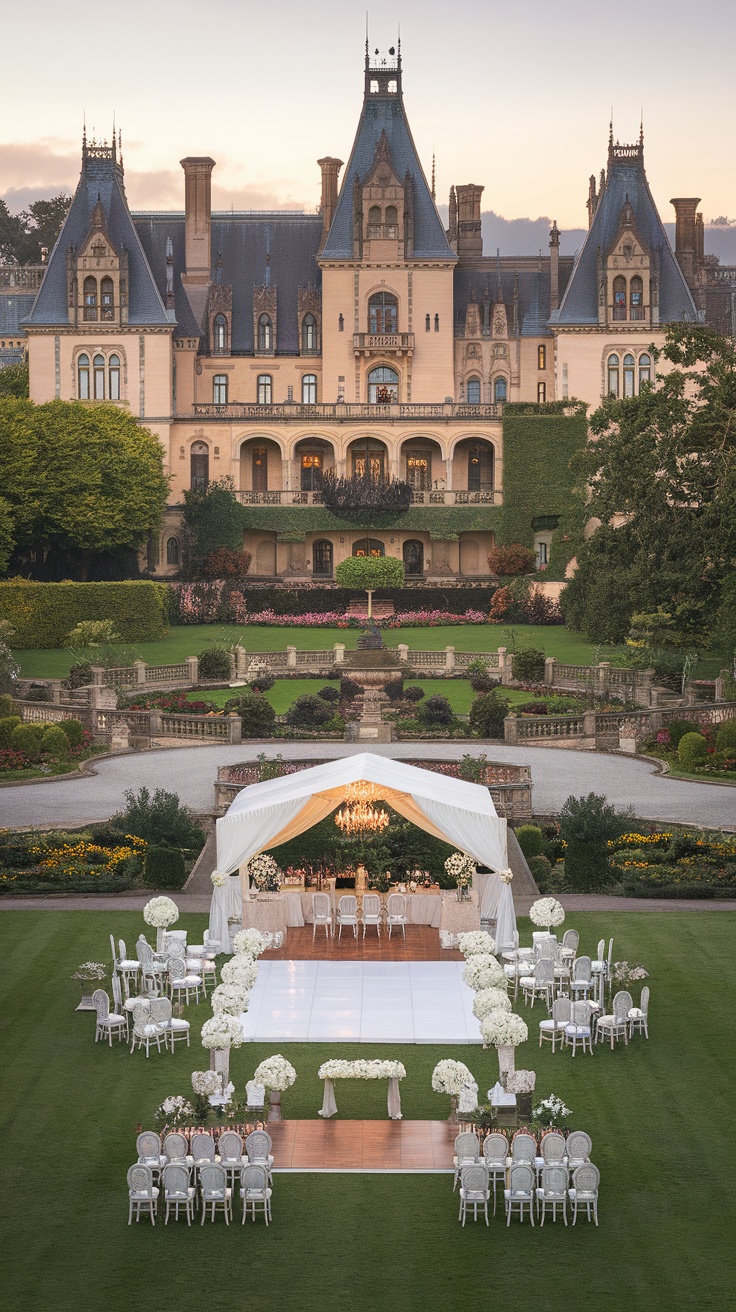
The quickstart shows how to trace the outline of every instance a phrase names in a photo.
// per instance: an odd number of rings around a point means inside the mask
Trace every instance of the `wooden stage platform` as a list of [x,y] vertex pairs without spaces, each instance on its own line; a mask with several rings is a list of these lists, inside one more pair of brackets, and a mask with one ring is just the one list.
[[344,930],[341,938],[326,938],[324,928],[318,929],[313,941],[313,929],[310,925],[302,928],[290,928],[284,944],[280,949],[264,954],[264,959],[351,961],[361,960],[378,961],[445,961],[462,960],[462,955],[458,950],[441,948],[438,929],[422,925],[407,925],[405,940],[401,933],[394,932],[390,940],[384,929],[379,940],[375,929],[369,928],[364,940],[360,929],[357,940],[350,929]]
[[266,1126],[273,1142],[274,1170],[290,1172],[381,1172],[433,1173],[453,1171],[454,1140],[459,1127],[450,1127],[446,1121],[337,1120],[287,1120]]

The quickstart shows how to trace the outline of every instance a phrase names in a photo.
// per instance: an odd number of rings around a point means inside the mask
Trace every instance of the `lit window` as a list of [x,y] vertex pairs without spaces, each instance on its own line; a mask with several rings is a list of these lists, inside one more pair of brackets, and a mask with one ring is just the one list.
[[639,360],[639,389],[643,384],[651,382],[651,357],[646,353],[640,355]]
[[116,401],[120,399],[120,357],[116,354],[112,354],[109,359],[108,371],[109,391],[109,398]]
[[109,277],[102,278],[101,289],[101,318],[104,320],[112,320],[114,317],[114,287],[113,280]]
[[627,314],[626,279],[621,276],[617,276],[613,282],[613,318],[615,321],[626,320]]
[[630,282],[630,316],[631,320],[643,320],[644,316],[643,295],[643,282],[640,276],[633,276]]
[[502,403],[506,401],[507,395],[507,381],[503,376],[496,379],[494,386],[494,401],[497,403]]
[[217,315],[213,324],[213,349],[216,351],[225,351],[227,348],[227,323],[224,315]]
[[170,537],[167,541],[166,548],[166,561],[167,565],[175,566],[179,566],[179,544],[178,539],[174,537]]
[[83,354],[78,357],[78,395],[79,399],[86,400],[90,398],[90,381],[89,358],[87,354]]
[[368,304],[369,316],[369,333],[378,335],[393,334],[397,333],[398,305],[396,297],[386,292],[381,292],[371,297]]
[[257,381],[257,398],[258,404],[265,405],[270,405],[272,402],[272,377],[269,375],[259,375]]
[[623,364],[623,393],[624,397],[633,397],[635,392],[635,363],[633,354],[625,354]]
[[619,368],[620,362],[617,354],[613,354],[608,357],[607,367],[608,381],[607,390],[608,394],[618,398],[620,389],[619,378]]
[[302,377],[302,403],[307,404],[316,404],[317,398],[317,375],[309,374]]
[[272,321],[268,315],[264,314],[260,316],[258,324],[258,351],[271,351],[273,340]]
[[105,361],[103,356],[99,354],[94,356],[93,363],[94,389],[94,398],[97,400],[104,400],[105,396]]
[[546,403],[546,382],[538,382],[538,395],[537,400],[540,405]]
[[220,374],[213,377],[213,404],[223,406],[228,403],[228,380],[227,375]]
[[368,375],[368,399],[370,403],[388,403],[397,402],[399,398],[399,377],[395,371],[385,366],[381,366],[372,370]]
[[315,317],[310,313],[305,316],[302,322],[302,352],[308,352],[317,351],[317,327]]
[[92,277],[87,277],[84,281],[83,291],[84,299],[84,319],[88,321],[96,321],[98,316],[97,285],[96,279]]
[[467,404],[476,405],[480,404],[481,396],[481,386],[479,378],[470,378],[467,383],[466,391],[467,399]]
[[546,345],[539,345],[537,350],[538,360],[538,369],[542,370],[546,369]]

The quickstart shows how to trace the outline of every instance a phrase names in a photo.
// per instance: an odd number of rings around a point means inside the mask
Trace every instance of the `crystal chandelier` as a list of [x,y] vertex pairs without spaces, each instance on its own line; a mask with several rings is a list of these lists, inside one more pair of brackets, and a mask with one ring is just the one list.
[[363,832],[383,832],[389,824],[389,816],[387,812],[374,806],[377,794],[374,786],[364,781],[359,781],[347,787],[345,799],[346,805],[335,815],[335,822],[345,836]]

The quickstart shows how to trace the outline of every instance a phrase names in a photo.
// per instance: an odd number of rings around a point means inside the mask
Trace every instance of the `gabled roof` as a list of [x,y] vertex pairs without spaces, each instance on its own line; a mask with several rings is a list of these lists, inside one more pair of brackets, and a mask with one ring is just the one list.
[[558,312],[550,314],[550,324],[598,324],[598,249],[605,260],[620,233],[622,209],[628,200],[633,210],[635,229],[648,254],[659,261],[659,317],[661,323],[697,319],[696,307],[671,247],[648,185],[643,160],[643,143],[636,147],[614,145],[611,140],[605,188],[596,208],[593,221],[579,255]]
[[116,148],[83,145],[81,176],[69,212],[49,260],[48,268],[28,320],[27,325],[67,325],[68,321],[66,254],[70,244],[79,250],[89,234],[95,209],[99,201],[104,213],[106,232],[118,255],[125,249],[128,255],[128,325],[172,325],[174,316],[167,313],[136,232],[124,192],[122,164],[117,161]]
[[452,250],[422,169],[405,112],[401,90],[401,69],[399,61],[396,71],[396,92],[387,92],[382,81],[379,92],[371,93],[369,89],[371,70],[366,63],[366,93],[354,143],[345,172],[332,223],[321,257],[325,259],[344,259],[353,257],[353,191],[356,175],[363,185],[372,171],[378,142],[385,131],[393,169],[398,179],[403,180],[407,172],[412,176],[414,187],[414,258],[457,259]]
[[[549,335],[547,324],[550,312],[550,261],[546,256],[540,260],[541,268],[524,267],[531,261],[520,260],[518,269],[506,267],[497,272],[496,259],[489,256],[469,267],[461,266],[454,270],[454,307],[456,328],[463,329],[468,304],[496,303],[500,299],[505,304],[510,335],[514,335],[513,306],[515,287],[518,294],[519,331],[522,337],[536,337]],[[559,263],[559,290],[564,291],[570,272],[570,260],[563,256]],[[507,260],[504,265],[513,264],[513,260]]]

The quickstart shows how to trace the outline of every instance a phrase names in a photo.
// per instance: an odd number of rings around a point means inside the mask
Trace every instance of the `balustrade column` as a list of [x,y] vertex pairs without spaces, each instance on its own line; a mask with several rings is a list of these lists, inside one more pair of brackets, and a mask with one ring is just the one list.
[[447,672],[454,672],[455,668],[455,646],[446,646],[445,651],[445,668]]
[[555,669],[557,662],[556,658],[550,657],[545,657],[545,664],[544,679],[545,685],[554,686],[555,680]]
[[295,646],[289,645],[286,647],[287,659],[287,669],[296,669],[297,665],[297,655]]
[[407,644],[400,643],[397,648],[399,660],[403,663],[409,664],[409,648]]
[[335,662],[336,665],[340,665],[344,664],[345,658],[345,645],[340,643],[334,644]]
[[134,667],[136,671],[136,683],[139,685],[146,685],[147,669],[146,662],[139,660],[134,662]]
[[199,679],[199,661],[197,656],[187,658],[186,662],[188,670],[188,680],[193,686],[197,686]]

